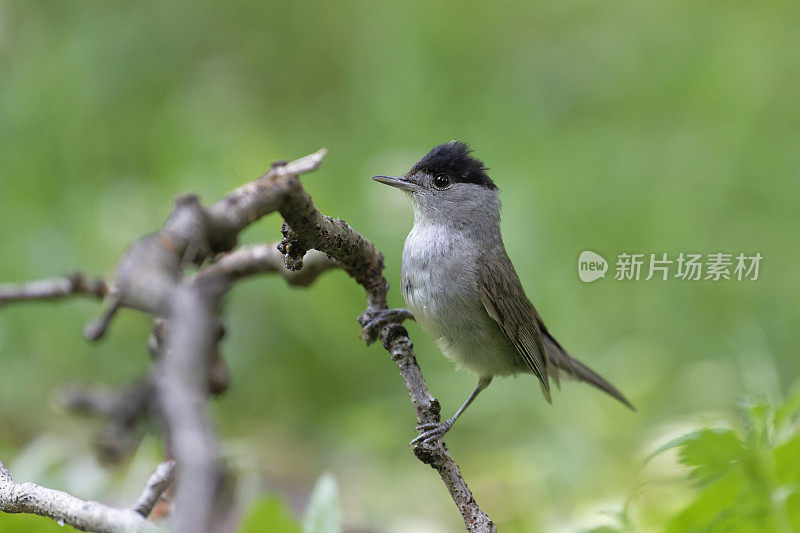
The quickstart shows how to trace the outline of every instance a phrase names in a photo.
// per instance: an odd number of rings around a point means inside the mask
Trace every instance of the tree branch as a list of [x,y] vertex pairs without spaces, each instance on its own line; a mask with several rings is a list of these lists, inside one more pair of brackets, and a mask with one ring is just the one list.
[[224,531],[224,526],[231,518],[230,491],[225,491],[226,466],[222,458],[207,409],[209,368],[215,345],[218,339],[219,323],[216,316],[222,293],[228,288],[212,281],[195,283],[191,279],[183,283],[173,292],[173,305],[168,318],[165,345],[161,357],[157,359],[155,371],[157,396],[168,437],[170,448],[179,465],[179,477],[175,498],[175,512],[172,522],[176,532]]
[[[155,525],[146,519],[152,509],[152,505],[147,509],[147,505],[152,499],[154,504],[169,484],[169,478],[172,467],[170,463],[162,463],[151,478],[135,509],[117,509],[97,502],[81,500],[64,492],[43,487],[30,483],[15,483],[4,465],[0,461],[0,510],[9,513],[28,513],[48,517],[81,530],[101,533],[126,532],[143,532],[158,531]],[[153,482],[153,478],[157,475],[162,482],[158,483]]]
[[79,272],[75,272],[68,277],[34,281],[21,284],[0,284],[0,306],[6,303],[26,301],[47,300],[52,300],[74,295],[85,295],[103,298],[108,293],[108,288],[105,282],[100,278],[89,279]]
[[105,387],[93,387],[72,385],[63,387],[58,392],[55,398],[58,405],[72,412],[102,417],[107,421],[104,427],[95,435],[94,444],[100,462],[105,465],[118,464],[134,452],[144,434],[143,422],[156,410],[153,399],[154,387],[152,378],[148,377],[122,386],[119,390],[113,391]]
[[149,478],[145,487],[137,500],[131,509],[145,518],[149,516],[164,491],[168,488],[172,481],[175,464],[175,461],[165,461],[158,466],[153,474]]
[[199,277],[223,275],[232,281],[259,274],[276,273],[283,277],[289,285],[298,286],[310,286],[323,272],[340,267],[339,263],[324,253],[316,250],[309,250],[303,258],[303,266],[301,270],[290,270],[285,266],[284,255],[278,251],[277,243],[271,243],[244,247],[224,255],[215,263],[207,267],[200,273]]
[[[388,351],[399,370],[414,407],[419,424],[440,421],[440,404],[430,393],[422,376],[413,351],[413,346],[404,327],[397,323],[389,323],[382,329],[381,338],[384,348]],[[442,440],[438,439],[430,446],[415,446],[414,452],[418,459],[434,468],[438,472],[460,512],[469,532],[496,532],[496,527],[489,517],[479,507],[451,454]]]

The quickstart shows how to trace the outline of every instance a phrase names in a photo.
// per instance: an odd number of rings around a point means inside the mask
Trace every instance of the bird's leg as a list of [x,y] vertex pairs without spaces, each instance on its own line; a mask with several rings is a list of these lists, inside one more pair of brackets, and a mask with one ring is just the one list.
[[492,376],[485,376],[480,378],[475,389],[467,400],[458,410],[453,417],[439,423],[432,423],[422,424],[416,427],[416,431],[420,431],[420,435],[410,442],[409,446],[421,445],[426,446],[435,439],[442,436],[451,429],[455,422],[480,393],[483,390],[489,385],[492,380]]
[[391,322],[401,323],[405,320],[414,320],[413,314],[409,310],[401,308],[389,309],[381,311],[378,315],[363,325],[360,335],[360,338],[364,339],[368,345],[375,341],[378,337],[382,328],[387,324]]

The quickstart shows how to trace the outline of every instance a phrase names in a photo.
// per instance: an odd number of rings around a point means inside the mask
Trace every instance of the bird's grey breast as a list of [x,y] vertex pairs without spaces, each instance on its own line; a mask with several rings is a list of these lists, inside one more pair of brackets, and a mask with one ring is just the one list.
[[437,340],[456,333],[448,330],[460,325],[474,313],[485,314],[477,289],[477,274],[476,270],[477,248],[464,240],[463,235],[436,224],[415,224],[405,243],[403,254],[401,280],[404,299],[420,325]]
[[513,345],[507,340],[499,326],[487,312],[479,292],[478,261],[485,248],[475,233],[454,231],[446,226],[431,224],[415,224],[406,241],[403,253],[401,281],[404,299],[421,327],[433,337],[445,355],[454,360],[461,366],[483,376],[513,374],[521,369]]

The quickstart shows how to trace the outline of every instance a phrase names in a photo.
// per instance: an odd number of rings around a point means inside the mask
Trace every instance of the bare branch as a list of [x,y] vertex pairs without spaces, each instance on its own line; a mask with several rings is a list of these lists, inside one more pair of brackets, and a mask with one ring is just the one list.
[[213,429],[206,408],[210,375],[215,383],[224,381],[224,366],[217,359],[216,346],[221,337],[217,315],[222,297],[238,274],[221,269],[194,279],[183,280],[183,267],[190,262],[200,264],[213,254],[229,250],[236,244],[239,232],[248,225],[276,209],[296,174],[313,170],[319,165],[325,152],[321,151],[291,163],[274,164],[263,177],[234,191],[215,205],[204,209],[195,195],[179,196],[172,212],[161,230],[133,244],[118,264],[113,292],[109,293],[103,317],[88,326],[84,335],[90,339],[99,338],[106,330],[115,312],[121,305],[145,311],[168,320],[162,356],[156,360],[156,395],[165,424],[171,447],[179,466],[181,476],[176,493],[175,528],[179,531],[214,531],[232,515],[224,486],[226,468],[221,460]]
[[[285,235],[284,243],[295,241],[295,246],[300,246],[303,253],[309,249],[317,249],[338,260],[344,270],[363,286],[367,295],[367,314],[374,315],[387,308],[387,300],[388,284],[382,274],[383,268],[383,255],[372,243],[350,227],[345,221],[324,215],[317,209],[308,193],[303,188],[295,177],[290,182],[290,189],[283,205],[278,209],[292,230]],[[292,253],[289,247],[287,254]]]
[[236,189],[207,210],[211,228],[215,228],[214,236],[216,243],[226,249],[232,248],[239,232],[262,217],[277,210],[282,203],[287,192],[287,187],[293,185],[292,181],[288,181],[283,178],[294,178],[301,174],[309,172],[318,168],[327,152],[324,148],[314,153],[289,163],[282,161],[274,162],[269,171],[256,180]]
[[28,513],[48,517],[81,530],[101,533],[126,532],[143,532],[158,531],[158,528],[137,510],[115,508],[93,501],[85,501],[60,491],[43,487],[30,482],[21,484],[15,483],[4,465],[0,461],[0,510],[9,513]]
[[303,258],[304,267],[300,270],[288,270],[284,263],[284,255],[278,251],[277,243],[243,247],[223,256],[215,263],[204,269],[198,276],[202,277],[212,275],[223,275],[232,281],[257,274],[270,273],[276,273],[282,276],[290,285],[299,286],[307,286],[313,283],[324,272],[339,267],[339,263],[329,257],[325,253],[315,250],[308,251]]
[[132,506],[132,510],[138,513],[143,517],[147,518],[165,490],[166,490],[172,481],[175,464],[175,461],[165,461],[158,466],[155,471],[148,480],[146,486],[134,505]]
[[173,292],[173,305],[168,317],[165,344],[162,356],[157,360],[155,373],[158,398],[168,435],[170,447],[179,465],[179,480],[175,497],[175,510],[173,526],[177,532],[204,532],[221,531],[220,526],[230,519],[231,508],[224,487],[226,467],[223,462],[207,410],[209,365],[218,337],[218,320],[216,316],[221,296],[228,287],[213,277],[197,283],[187,280]]
[[239,232],[248,225],[285,204],[289,196],[300,189],[296,174],[317,168],[326,152],[322,150],[293,162],[273,164],[269,171],[257,180],[235,190],[222,200],[207,208],[201,206],[196,195],[185,195],[177,199],[172,212],[161,230],[133,244],[118,265],[113,293],[109,295],[108,311],[101,320],[87,328],[89,338],[96,338],[104,332],[117,305],[135,308],[166,319],[166,332],[161,356],[156,359],[155,380],[156,394],[170,445],[179,469],[173,525],[179,531],[217,531],[224,524],[230,525],[231,510],[229,491],[225,490],[226,470],[206,407],[209,379],[215,369],[225,367],[214,364],[222,329],[217,316],[222,298],[232,281],[268,264],[243,266],[244,254],[211,266],[192,278],[184,279],[183,267],[189,263],[201,264],[215,254],[228,251],[237,244]]
[[93,296],[103,298],[108,292],[108,287],[101,278],[89,279],[79,272],[75,272],[67,277],[35,281],[19,284],[0,284],[0,305],[13,302],[45,300],[53,300],[75,295],[82,295]]
[[63,387],[57,393],[55,399],[58,405],[73,412],[97,416],[106,419],[106,423],[93,439],[99,461],[105,465],[118,464],[133,453],[144,435],[143,423],[155,410],[153,379],[148,377],[125,385],[119,390],[113,391],[106,387],[72,385]]
[[58,403],[65,408],[76,412],[102,416],[117,420],[122,424],[130,424],[147,406],[147,400],[152,397],[153,387],[149,379],[143,379],[127,384],[118,391],[112,391],[105,387],[92,387],[72,385],[62,387],[57,398]]
[[[430,393],[422,376],[406,330],[402,325],[393,322],[382,329],[381,338],[383,344],[397,366],[404,381],[416,413],[417,419],[420,424],[440,421],[440,404]],[[453,458],[442,439],[436,441],[430,446],[415,446],[414,452],[418,459],[434,468],[439,474],[463,517],[467,530],[471,532],[496,532],[496,527],[489,517],[479,507]]]

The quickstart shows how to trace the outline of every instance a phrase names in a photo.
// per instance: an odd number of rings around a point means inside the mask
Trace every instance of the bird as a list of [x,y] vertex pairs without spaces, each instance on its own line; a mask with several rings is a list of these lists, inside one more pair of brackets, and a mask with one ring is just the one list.
[[370,179],[401,190],[410,198],[415,221],[403,247],[401,273],[401,291],[408,309],[422,329],[432,337],[444,355],[478,377],[477,387],[452,417],[441,422],[421,424],[416,429],[420,434],[409,444],[427,446],[450,430],[454,424],[481,392],[488,387],[494,377],[528,373],[537,377],[544,397],[551,404],[551,378],[559,387],[562,375],[587,383],[606,393],[634,411],[634,407],[618,389],[567,352],[546,327],[541,317],[526,295],[518,275],[506,251],[500,228],[501,205],[498,188],[488,174],[488,169],[465,142],[454,140],[434,147],[402,177],[379,175]]

